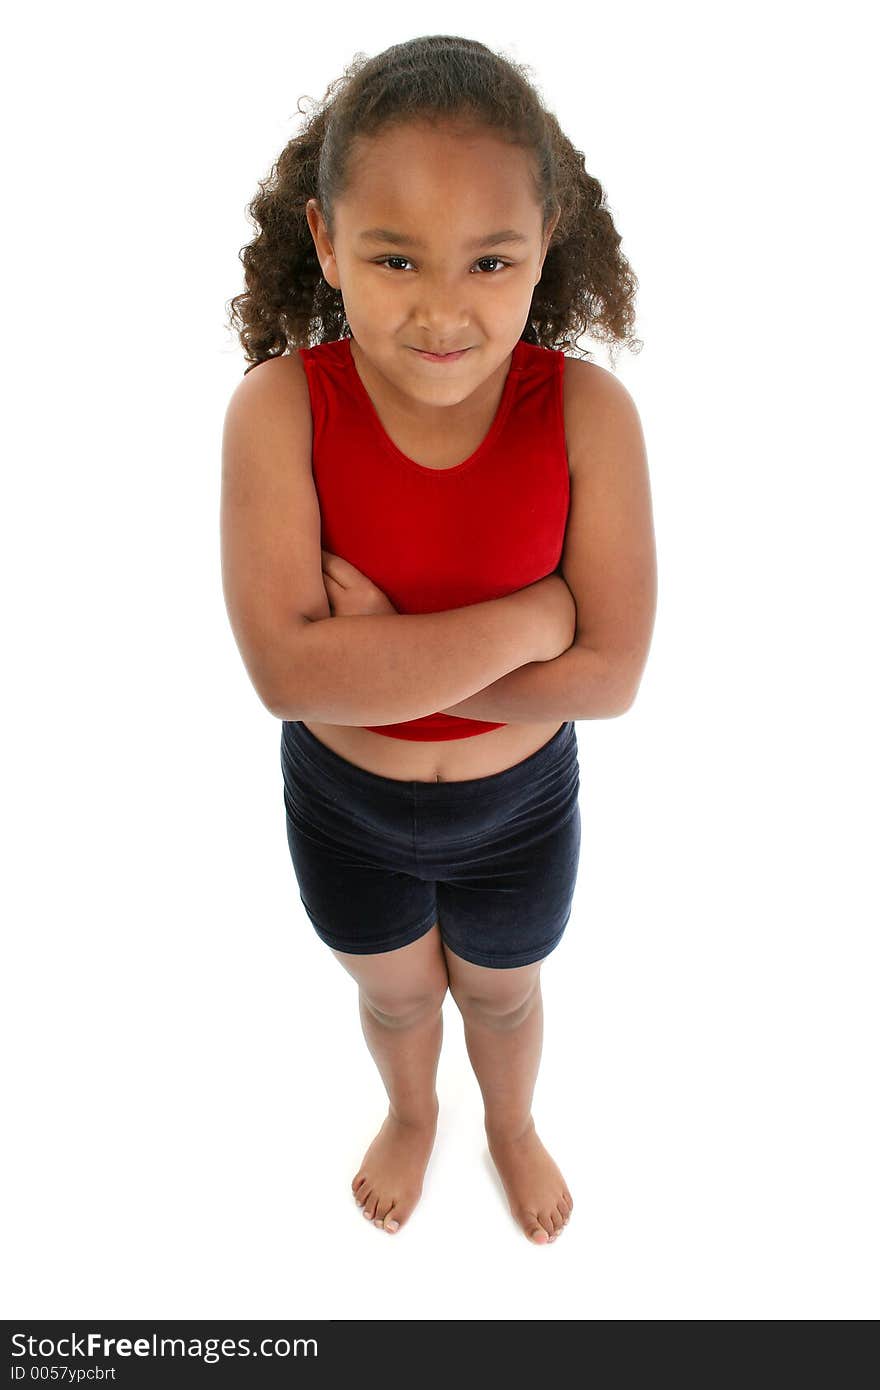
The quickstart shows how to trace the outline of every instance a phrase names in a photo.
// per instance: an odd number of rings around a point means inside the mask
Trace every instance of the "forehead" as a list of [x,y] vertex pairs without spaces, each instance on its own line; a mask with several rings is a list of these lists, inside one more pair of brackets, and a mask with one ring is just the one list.
[[407,231],[429,227],[441,216],[445,225],[454,220],[484,232],[497,225],[520,227],[524,232],[540,234],[540,208],[533,184],[533,159],[528,150],[474,125],[409,123],[387,129],[375,136],[357,138],[352,149],[346,193],[338,200],[339,211],[351,231],[380,222]]

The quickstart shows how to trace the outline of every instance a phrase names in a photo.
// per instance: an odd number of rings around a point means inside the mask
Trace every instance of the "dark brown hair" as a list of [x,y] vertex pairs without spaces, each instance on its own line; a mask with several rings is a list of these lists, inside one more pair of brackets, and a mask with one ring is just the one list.
[[259,232],[240,252],[247,289],[230,300],[230,324],[238,335],[251,367],[288,349],[350,337],[341,294],[324,280],[304,210],[309,198],[316,197],[332,239],[334,200],[345,191],[352,144],[357,137],[377,135],[383,128],[421,118],[453,117],[485,128],[532,152],[536,198],[543,207],[543,230],[560,210],[522,338],[527,342],[564,350],[576,347],[575,340],[584,331],[612,347],[623,341],[636,353],[644,344],[633,334],[636,277],[620,249],[621,239],[606,205],[603,187],[585,168],[584,155],[572,145],[526,75],[528,69],[468,38],[435,34],[396,44],[371,59],[359,52],[312,110],[302,129],[285,147],[246,210]]

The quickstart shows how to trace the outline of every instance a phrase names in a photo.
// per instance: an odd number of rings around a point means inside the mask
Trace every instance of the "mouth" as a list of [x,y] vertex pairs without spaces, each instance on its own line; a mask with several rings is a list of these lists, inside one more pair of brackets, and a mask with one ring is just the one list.
[[470,349],[466,348],[442,354],[429,352],[415,348],[411,349],[421,358],[427,361],[441,363],[445,362],[449,363],[457,360],[464,356]]

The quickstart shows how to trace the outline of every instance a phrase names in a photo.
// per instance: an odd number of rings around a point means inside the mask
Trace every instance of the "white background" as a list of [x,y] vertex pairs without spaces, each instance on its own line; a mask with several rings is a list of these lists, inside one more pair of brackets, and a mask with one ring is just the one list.
[[[3,631],[7,673],[2,720],[5,1112],[10,1123],[3,1151],[4,1316],[133,1318],[860,1319],[877,1317],[877,642],[876,219],[867,5],[837,4],[472,6],[408,7],[261,5],[48,6],[16,18],[2,101],[5,133]],[[544,98],[603,185],[640,285],[637,328],[646,348],[616,365],[640,409],[651,465],[660,588],[653,647],[637,701],[624,719],[579,722],[583,846],[575,907],[564,941],[544,967],[545,1043],[534,1116],[575,1197],[574,1218],[553,1246],[533,1247],[511,1218],[484,1146],[481,1104],[451,997],[440,1072],[441,1126],[419,1208],[393,1239],[363,1221],[348,1187],[387,1104],[359,1028],[355,985],[314,934],[300,905],[286,841],[276,723],[254,694],[227,623],[219,569],[219,460],[223,413],[246,362],[225,322],[227,301],[243,288],[238,251],[253,235],[244,208],[299,123],[297,98],[319,98],[352,58],[439,28],[527,62]]]

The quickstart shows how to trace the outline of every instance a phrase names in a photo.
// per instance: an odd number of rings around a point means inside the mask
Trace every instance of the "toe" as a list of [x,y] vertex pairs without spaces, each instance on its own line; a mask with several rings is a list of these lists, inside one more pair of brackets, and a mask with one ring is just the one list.
[[558,1214],[560,1229],[566,1225],[568,1221],[568,1216],[561,1202],[556,1209],[556,1214]]
[[410,1195],[405,1198],[394,1201],[385,1217],[385,1229],[393,1232],[401,1228],[409,1219],[415,1207],[418,1198],[413,1199]]
[[375,1193],[369,1192],[364,1201],[363,1212],[364,1217],[370,1220],[374,1219],[376,1206],[378,1200]]
[[563,1218],[557,1207],[552,1209],[549,1214],[549,1218],[552,1223],[554,1235],[558,1235],[562,1229],[564,1224]]
[[357,1186],[353,1188],[354,1197],[358,1206],[363,1206],[365,1198],[369,1190],[368,1186],[365,1179],[361,1179]]
[[375,1215],[376,1220],[381,1224],[384,1220],[386,1216],[393,1204],[393,1199],[384,1196],[378,1203],[376,1208]]
[[537,1215],[532,1212],[526,1212],[524,1220],[524,1228],[530,1240],[536,1243],[541,1244],[548,1243],[550,1238],[549,1234]]
[[358,1188],[362,1185],[365,1180],[365,1175],[360,1171],[354,1178],[351,1183],[352,1191],[356,1192]]
[[549,1238],[553,1238],[555,1233],[552,1218],[549,1211],[543,1211],[538,1213],[538,1220],[540,1224],[546,1232]]

